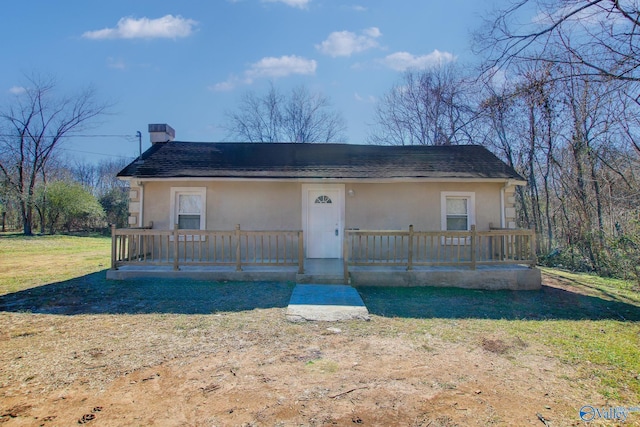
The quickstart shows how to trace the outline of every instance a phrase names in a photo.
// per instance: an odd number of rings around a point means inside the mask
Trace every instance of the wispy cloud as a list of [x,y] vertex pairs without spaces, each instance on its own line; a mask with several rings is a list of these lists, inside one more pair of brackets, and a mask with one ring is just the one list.
[[377,40],[382,34],[377,27],[371,27],[364,30],[359,34],[348,31],[341,31],[331,33],[326,40],[316,45],[317,49],[324,54],[334,57],[343,56],[350,56],[355,53],[361,52],[378,46]]
[[224,92],[231,91],[237,87],[241,83],[241,79],[236,76],[231,76],[227,81],[221,82],[215,84],[209,87],[209,89],[218,92]]
[[26,92],[26,88],[25,88],[21,86],[13,86],[8,90],[9,92],[10,93],[14,95],[18,95],[22,94]]
[[[532,18],[531,23],[535,25],[539,25],[548,26],[565,19],[569,22],[577,23],[587,26],[605,23],[612,23],[626,19],[622,14],[614,8],[611,10],[606,10],[600,6],[583,8],[579,2],[572,2],[566,5],[559,2],[560,6],[554,10],[548,10],[540,12]],[[634,7],[637,11],[637,0],[633,0],[636,5]]]
[[285,5],[298,8],[303,9],[307,8],[311,0],[261,0],[262,2],[273,3],[284,3]]
[[124,70],[128,67],[127,66],[124,60],[120,58],[107,57],[107,66],[110,68],[120,70]]
[[193,32],[195,27],[198,23],[194,20],[181,17],[181,16],[166,15],[163,17],[155,19],[150,19],[145,17],[138,19],[130,17],[121,18],[115,28],[107,28],[99,30],[85,32],[82,36],[84,38],[97,40],[102,39],[127,39],[144,38],[148,39],[157,38],[180,38],[190,36]]
[[209,88],[215,91],[227,91],[232,90],[240,84],[252,84],[256,78],[277,78],[286,77],[290,75],[314,75],[318,64],[316,61],[293,55],[279,57],[266,57],[250,65],[248,69],[244,71],[242,77],[232,76],[225,81],[215,84]]
[[311,60],[298,56],[293,55],[289,56],[282,56],[278,58],[274,57],[266,57],[251,65],[250,69],[245,73],[249,78],[263,77],[284,77],[293,74],[310,75],[314,74],[317,67],[317,61]]
[[443,64],[457,60],[456,59],[455,55],[447,52],[442,52],[437,49],[428,54],[418,56],[405,52],[398,52],[391,54],[380,60],[381,63],[390,68],[397,71],[404,71],[408,69],[422,69]]
[[371,95],[366,96],[361,96],[359,93],[355,92],[354,95],[354,99],[359,102],[362,102],[374,104],[376,101],[376,100],[375,96]]

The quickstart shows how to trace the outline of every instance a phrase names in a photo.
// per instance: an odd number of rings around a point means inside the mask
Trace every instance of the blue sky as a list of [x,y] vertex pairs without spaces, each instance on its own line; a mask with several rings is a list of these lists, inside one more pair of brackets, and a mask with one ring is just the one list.
[[[3,62],[0,72],[0,105],[6,106],[25,84],[24,75],[34,73],[55,76],[60,94],[67,94],[90,85],[96,87],[99,98],[115,103],[111,114],[102,118],[100,125],[86,132],[93,135],[134,135],[139,129],[143,134],[143,149],[148,147],[147,123],[169,123],[176,131],[176,139],[184,141],[221,141],[226,139],[224,112],[236,108],[243,93],[250,90],[260,94],[265,93],[271,82],[284,92],[300,84],[326,95],[347,120],[348,143],[365,143],[368,125],[372,123],[375,102],[397,82],[405,69],[427,67],[438,61],[456,61],[467,65],[475,60],[470,50],[470,33],[480,25],[482,15],[491,5],[477,0],[417,1],[365,0],[350,2],[322,0],[221,0],[197,1],[133,0],[90,1],[86,0],[50,1],[5,1],[0,19],[0,51]],[[138,144],[136,138],[117,137],[73,138],[64,143],[65,155],[82,160],[94,161],[112,156],[137,156]]]

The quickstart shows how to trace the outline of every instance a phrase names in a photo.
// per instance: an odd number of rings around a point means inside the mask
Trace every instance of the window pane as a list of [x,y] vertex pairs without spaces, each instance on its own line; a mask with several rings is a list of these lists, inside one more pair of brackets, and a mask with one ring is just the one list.
[[447,204],[447,215],[467,215],[468,211],[467,210],[467,198],[447,198],[446,202]]
[[201,213],[201,208],[202,204],[200,195],[186,194],[178,194],[178,213],[180,214],[184,213],[189,214],[197,214]]
[[464,231],[468,230],[468,224],[466,216],[457,216],[447,216],[447,230],[452,231]]
[[329,197],[325,195],[320,195],[322,196],[317,197],[315,201],[315,204],[331,204],[332,202],[332,201]]
[[178,229],[200,229],[200,215],[189,215],[180,214],[178,217]]

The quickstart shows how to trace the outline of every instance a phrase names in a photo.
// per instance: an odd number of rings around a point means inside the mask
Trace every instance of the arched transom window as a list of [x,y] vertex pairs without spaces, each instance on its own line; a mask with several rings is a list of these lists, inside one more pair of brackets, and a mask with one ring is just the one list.
[[332,202],[332,201],[329,197],[325,195],[322,195],[317,197],[314,203],[317,204],[331,204]]

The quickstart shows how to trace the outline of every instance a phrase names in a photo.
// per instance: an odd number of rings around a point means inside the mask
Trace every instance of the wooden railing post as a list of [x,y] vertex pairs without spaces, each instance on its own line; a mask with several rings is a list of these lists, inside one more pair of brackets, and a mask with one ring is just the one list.
[[537,263],[536,250],[536,238],[535,229],[531,229],[530,242],[530,267],[533,268],[535,267]]
[[178,271],[179,269],[179,233],[178,235],[179,228],[178,224],[174,224],[173,237],[173,246],[174,252],[173,263],[173,267],[174,271]]
[[348,255],[349,243],[348,241],[349,237],[349,232],[345,227],[343,234],[343,272],[344,284],[347,285],[349,284],[349,273],[348,269],[349,253]]
[[298,274],[304,274],[304,241],[303,232],[301,229],[298,233]]
[[477,236],[476,225],[471,225],[471,238],[470,245],[471,269],[474,270],[476,269],[476,254]]
[[236,246],[236,271],[242,271],[241,260],[241,241],[240,224],[237,224],[235,228]]
[[129,234],[127,237],[127,252],[126,257],[128,262],[131,262],[133,259],[133,253],[135,245],[133,242],[134,242],[134,234]]
[[407,271],[411,271],[413,268],[413,238],[414,230],[413,225],[409,226],[408,248],[408,256],[407,267]]
[[115,224],[111,224],[111,235],[112,239],[111,258],[111,267],[113,270],[117,269],[116,260],[116,256],[117,252],[116,245],[117,241],[116,236],[116,226]]

